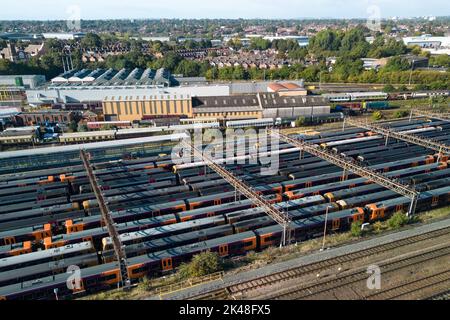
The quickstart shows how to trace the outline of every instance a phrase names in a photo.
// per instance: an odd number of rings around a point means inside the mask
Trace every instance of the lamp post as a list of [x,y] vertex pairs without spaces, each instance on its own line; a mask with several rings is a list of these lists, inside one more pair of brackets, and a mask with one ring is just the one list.
[[412,60],[410,74],[409,82],[409,86],[411,86],[412,76],[412,74],[414,66],[415,60]]
[[327,223],[329,210],[331,206],[327,206],[325,216],[324,229],[323,238],[322,249],[321,247],[320,251],[323,251],[325,247],[326,236],[327,228]]

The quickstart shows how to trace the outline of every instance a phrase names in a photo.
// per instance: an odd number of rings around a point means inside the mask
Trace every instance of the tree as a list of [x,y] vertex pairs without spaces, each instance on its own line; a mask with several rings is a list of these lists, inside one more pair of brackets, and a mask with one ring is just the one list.
[[390,59],[389,60],[384,68],[384,71],[402,71],[409,70],[411,66],[409,62],[405,59],[402,58],[398,56],[397,56]]
[[317,52],[324,51],[337,51],[341,45],[341,41],[340,37],[336,31],[331,30],[323,30],[319,32],[313,37],[310,40],[309,46],[312,50]]
[[450,68],[450,56],[445,54],[445,55],[432,56],[430,59],[429,64],[431,66],[438,66],[448,68]]
[[384,86],[383,91],[383,92],[388,93],[393,92],[395,91],[395,87],[393,85],[389,84],[388,84]]
[[86,124],[80,123],[79,123],[77,127],[77,131],[80,132],[87,132],[88,130],[88,128]]
[[76,121],[72,120],[69,125],[69,130],[72,132],[77,132],[78,127],[78,123]]
[[214,252],[209,251],[203,252],[198,254],[193,257],[190,263],[186,264],[182,264],[180,267],[180,273],[184,278],[199,277],[204,276],[212,273],[217,272],[223,269],[223,265],[221,260],[218,254]]
[[90,48],[101,47],[102,45],[102,41],[99,35],[98,35],[94,33],[87,33],[85,37],[82,39],[80,43],[82,47],[86,48]]
[[242,80],[246,78],[245,74],[245,70],[240,66],[237,66],[236,68],[235,66],[232,75],[234,80]]
[[254,37],[256,38],[252,38],[250,44],[250,48],[255,50],[267,50],[270,46],[271,44],[269,40],[266,40],[260,37]]
[[200,73],[200,64],[197,62],[189,60],[182,60],[175,69],[175,73],[178,74],[183,74],[183,76],[191,77],[198,76]]

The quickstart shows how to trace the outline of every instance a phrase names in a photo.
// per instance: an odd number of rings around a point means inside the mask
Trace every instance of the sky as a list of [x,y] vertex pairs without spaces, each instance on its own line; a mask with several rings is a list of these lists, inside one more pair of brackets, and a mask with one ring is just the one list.
[[278,19],[301,18],[368,18],[374,16],[385,18],[396,16],[403,17],[432,16],[450,16],[450,1],[446,0],[17,0],[3,0],[0,12],[0,20],[54,20],[58,19],[69,20],[78,15],[83,19],[160,18],[268,18]]

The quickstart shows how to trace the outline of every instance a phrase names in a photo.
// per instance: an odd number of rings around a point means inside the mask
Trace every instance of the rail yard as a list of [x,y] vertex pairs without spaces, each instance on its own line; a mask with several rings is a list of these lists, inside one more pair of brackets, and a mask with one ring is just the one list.
[[[256,137],[250,137],[246,143],[233,142],[234,150],[233,156],[222,154],[223,160],[197,159],[195,163],[173,164],[174,145],[187,138],[185,133],[131,139],[5,152],[0,155],[0,299],[10,300],[21,299],[71,299],[92,293],[137,282],[144,277],[153,278],[168,274],[200,252],[211,251],[225,258],[263,250],[273,246],[287,245],[322,236],[323,232],[334,233],[348,230],[355,221],[372,224],[403,210],[411,215],[450,205],[450,173],[448,153],[450,122],[446,119],[414,116],[410,119],[377,124],[391,134],[386,138],[380,130],[354,127],[347,127],[341,130],[317,132],[313,135],[278,135],[269,131],[271,139],[281,138],[277,148],[265,150],[265,155],[279,158],[278,167],[272,176],[260,173],[268,165],[260,158],[252,162],[251,150],[258,144]],[[437,259],[448,252],[448,247],[433,247],[436,253],[411,252],[400,261],[386,261],[385,269],[390,270],[403,261],[422,263],[426,258]],[[286,291],[272,291],[266,298],[300,298],[309,289],[296,287]],[[67,286],[67,268],[77,266],[80,270],[79,286]],[[356,274],[342,275],[341,286],[361,277]],[[448,271],[437,278],[417,280],[426,283],[448,280]],[[240,184],[248,186],[255,198],[249,197],[239,188]],[[266,206],[282,216],[282,223],[267,211]],[[117,243],[122,245],[122,259],[118,260]],[[88,154],[88,161],[81,159],[80,150]],[[336,283],[325,283],[322,288],[337,287]],[[445,234],[435,234],[435,239],[447,239]],[[230,173],[228,179],[215,165]],[[381,246],[373,250],[381,252],[386,249]],[[414,141],[405,140],[405,136],[413,137]],[[387,181],[383,186],[376,181]],[[105,214],[112,220],[108,224]]]

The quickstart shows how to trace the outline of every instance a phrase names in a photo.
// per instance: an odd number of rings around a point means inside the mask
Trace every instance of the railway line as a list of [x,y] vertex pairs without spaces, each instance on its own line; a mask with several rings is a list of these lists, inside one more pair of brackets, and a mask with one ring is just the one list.
[[449,287],[450,283],[450,270],[446,270],[439,273],[428,276],[423,277],[419,279],[401,284],[371,295],[365,297],[366,300],[379,300],[408,299],[414,299],[423,297],[423,290],[432,287],[432,288],[443,287],[444,290]]
[[[310,285],[288,288],[281,292],[276,292],[265,296],[264,299],[287,300],[312,299],[315,297],[319,297],[323,294],[334,290],[346,288],[356,284],[367,280],[367,269],[363,268],[360,270],[354,271],[328,279]],[[389,261],[384,261],[378,265],[383,276],[407,267],[419,265],[423,263],[427,263],[435,259],[445,257],[450,254],[450,247],[447,243],[431,249],[429,248],[400,257],[395,258]],[[405,285],[401,285],[390,291],[380,293],[377,295],[372,295],[373,298],[380,299],[385,299],[399,296],[398,291],[408,290],[404,287],[410,286],[411,283]],[[440,274],[435,277],[449,277],[448,274]],[[427,281],[434,281],[434,277],[430,276]],[[391,296],[388,292],[395,293]],[[412,282],[417,285],[420,282]]]
[[[285,283],[289,281],[309,275],[319,274],[323,271],[329,269],[337,270],[343,265],[351,262],[354,263],[362,260],[368,257],[375,257],[380,254],[388,251],[397,249],[428,240],[443,237],[448,237],[450,228],[448,227],[442,229],[424,233],[378,246],[363,250],[352,252],[348,254],[332,258],[279,272],[273,273],[269,275],[255,278],[248,281],[244,281],[238,284],[227,286],[211,292],[189,298],[195,300],[204,300],[214,299],[219,296],[230,298],[244,297],[248,293],[252,291],[256,292],[258,289],[267,288],[275,284]],[[291,294],[288,289],[288,292],[280,298],[286,298]],[[275,295],[264,298],[274,298],[279,297]],[[364,273],[364,279],[367,279],[367,273]],[[449,249],[447,244],[447,250]]]

